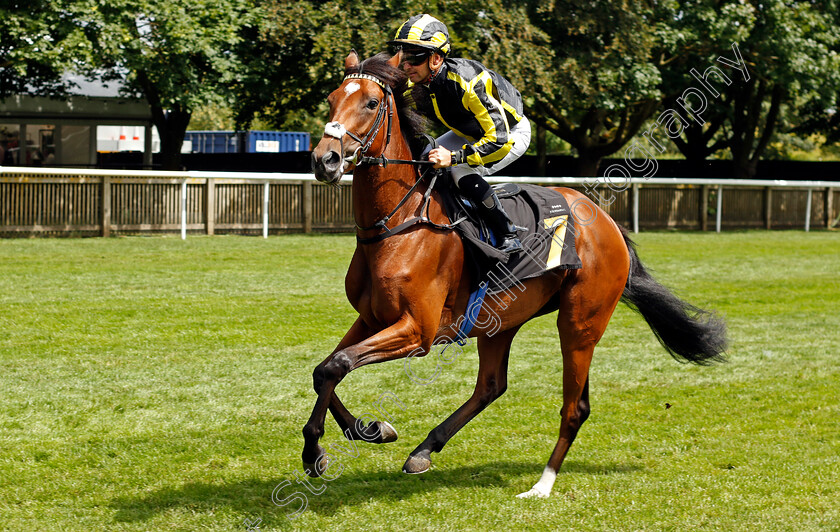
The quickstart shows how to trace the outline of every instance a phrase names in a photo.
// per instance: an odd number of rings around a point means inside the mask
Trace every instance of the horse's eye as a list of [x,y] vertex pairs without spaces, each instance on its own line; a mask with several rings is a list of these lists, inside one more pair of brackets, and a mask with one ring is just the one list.
[[376,108],[378,106],[379,102],[377,99],[371,99],[367,104],[367,108],[372,110]]

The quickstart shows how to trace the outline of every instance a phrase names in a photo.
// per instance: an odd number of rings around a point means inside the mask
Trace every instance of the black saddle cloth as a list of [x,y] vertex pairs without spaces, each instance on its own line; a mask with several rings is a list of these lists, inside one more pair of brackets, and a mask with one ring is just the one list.
[[464,242],[478,274],[478,282],[487,280],[489,293],[501,292],[526,279],[537,277],[552,269],[576,269],[582,266],[575,249],[575,225],[567,201],[561,194],[548,188],[527,184],[506,184],[493,186],[503,207],[516,225],[526,229],[518,232],[524,250],[507,256],[494,247],[495,238],[480,215],[480,211],[468,200],[462,197],[450,179],[445,179],[447,186],[441,187],[444,207],[452,223],[462,219],[455,227]]

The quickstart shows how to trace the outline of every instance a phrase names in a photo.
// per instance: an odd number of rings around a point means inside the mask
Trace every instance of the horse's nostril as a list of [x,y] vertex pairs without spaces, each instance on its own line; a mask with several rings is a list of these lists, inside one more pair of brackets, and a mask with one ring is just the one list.
[[327,152],[322,158],[322,162],[325,167],[336,167],[343,161],[338,153],[334,151]]

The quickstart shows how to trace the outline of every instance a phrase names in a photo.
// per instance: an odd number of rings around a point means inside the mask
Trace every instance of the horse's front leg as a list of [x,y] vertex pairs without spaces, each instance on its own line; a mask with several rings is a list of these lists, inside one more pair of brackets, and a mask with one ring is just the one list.
[[427,352],[432,343],[433,333],[423,335],[422,329],[411,316],[406,316],[391,326],[355,344],[334,352],[313,371],[314,388],[319,395],[309,420],[303,429],[305,443],[302,455],[304,466],[310,476],[319,476],[327,466],[321,459],[325,452],[318,442],[324,432],[324,423],[327,410],[335,398],[335,407],[341,403],[334,395],[335,386],[352,370],[368,364],[402,358],[419,348],[423,352]]
[[[372,443],[387,443],[395,441],[398,436],[393,426],[386,421],[374,421],[365,425],[346,408],[334,391],[329,401],[329,409],[344,435],[351,440],[362,440]],[[346,348],[361,342],[375,334],[374,330],[367,326],[360,316],[331,354],[334,354]],[[317,386],[315,390],[319,394]]]

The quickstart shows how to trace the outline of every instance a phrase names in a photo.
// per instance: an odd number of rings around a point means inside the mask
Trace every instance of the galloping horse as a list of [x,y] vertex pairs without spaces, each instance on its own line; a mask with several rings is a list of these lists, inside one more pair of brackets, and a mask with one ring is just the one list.
[[[312,155],[314,176],[321,182],[336,185],[346,171],[353,170],[352,194],[358,241],[345,281],[347,296],[359,316],[333,352],[314,370],[313,380],[318,399],[303,432],[305,443],[302,457],[309,476],[323,474],[328,458],[319,443],[328,408],[347,437],[379,444],[396,440],[397,433],[387,421],[374,421],[365,425],[347,410],[335,393],[336,385],[351,371],[365,365],[424,354],[466,312],[472,281],[461,238],[446,226],[448,220],[438,194],[409,162],[412,158],[409,141],[418,131],[418,122],[406,93],[406,77],[398,68],[398,58],[381,54],[361,62],[354,51],[345,60],[346,79],[329,97],[330,121]],[[431,467],[431,452],[440,452],[451,437],[506,390],[508,360],[512,339],[527,320],[559,310],[557,320],[563,363],[563,401],[559,439],[537,484],[519,497],[548,496],[567,452],[590,411],[588,376],[594,349],[619,301],[623,301],[643,316],[664,347],[677,359],[702,364],[723,360],[726,327],[720,319],[681,300],[655,281],[643,267],[627,234],[609,216],[581,194],[571,189],[555,188],[571,204],[585,200],[596,215],[590,223],[575,226],[575,246],[582,264],[581,269],[555,269],[523,282],[524,292],[486,302],[476,323],[483,323],[491,311],[503,321],[490,332],[477,326],[469,335],[476,338],[480,364],[473,396],[437,427],[409,456],[402,471],[421,474]]]

